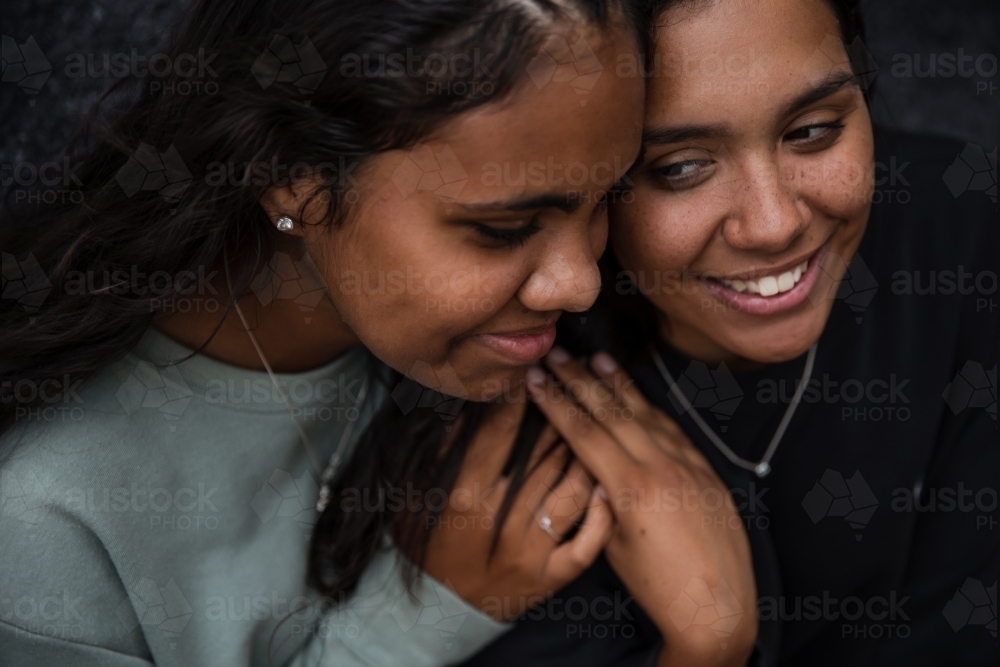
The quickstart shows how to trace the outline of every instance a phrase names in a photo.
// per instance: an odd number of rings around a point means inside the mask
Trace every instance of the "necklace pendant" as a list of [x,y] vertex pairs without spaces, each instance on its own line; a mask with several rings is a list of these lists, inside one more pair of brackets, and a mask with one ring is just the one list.
[[768,462],[763,461],[755,465],[754,472],[759,478],[763,478],[767,476],[771,471],[771,467]]

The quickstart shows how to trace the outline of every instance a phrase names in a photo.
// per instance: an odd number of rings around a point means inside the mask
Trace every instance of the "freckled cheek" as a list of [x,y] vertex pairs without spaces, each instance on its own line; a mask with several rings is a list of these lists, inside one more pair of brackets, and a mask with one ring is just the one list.
[[711,211],[711,202],[702,202],[700,198],[690,197],[683,201],[681,197],[670,196],[671,201],[662,201],[667,197],[650,197],[651,201],[644,206],[638,202],[622,215],[615,218],[611,226],[611,243],[625,270],[632,271],[679,271],[693,262],[710,241],[716,226]]
[[801,195],[811,205],[820,209],[824,215],[839,220],[854,220],[865,217],[872,198],[874,186],[874,175],[872,162],[863,155],[845,151],[841,154],[804,169],[800,181]]

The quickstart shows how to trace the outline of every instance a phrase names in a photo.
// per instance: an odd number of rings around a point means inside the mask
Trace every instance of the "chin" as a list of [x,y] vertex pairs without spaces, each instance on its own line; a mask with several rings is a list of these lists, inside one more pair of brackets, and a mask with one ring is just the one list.
[[736,332],[727,340],[717,342],[740,357],[762,364],[771,364],[785,362],[796,358],[807,352],[812,345],[816,343],[822,334],[833,302],[823,307],[810,309],[819,312],[809,312],[806,321],[784,323],[762,328],[759,332],[748,335],[742,332]]

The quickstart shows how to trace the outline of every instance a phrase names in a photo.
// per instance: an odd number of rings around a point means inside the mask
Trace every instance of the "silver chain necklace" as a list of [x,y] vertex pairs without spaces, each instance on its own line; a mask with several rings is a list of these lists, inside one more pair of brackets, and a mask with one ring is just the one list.
[[[296,417],[288,399],[281,387],[256,338],[252,332],[250,326],[239,305],[238,301],[234,300],[233,305],[276,391],[283,402],[298,432],[300,439],[314,469],[321,475],[319,494],[316,506],[318,512],[322,512],[329,503],[331,493],[330,483],[335,476],[341,464],[345,448],[353,432],[355,420],[350,419],[343,432],[337,447],[325,468],[321,468],[310,441],[304,429]],[[369,384],[369,378],[365,377],[354,406],[355,413],[360,420],[360,410],[364,402]],[[228,269],[228,253],[224,249],[225,269],[227,283],[231,294],[233,290]]]
[[811,378],[818,342],[809,349],[802,377],[779,425],[762,459],[756,463],[745,459],[735,454],[703,419],[680,389],[667,368],[655,346],[651,345],[650,349],[653,360],[663,378],[666,382],[675,398],[719,451],[732,463],[744,469],[754,472],[758,478],[766,477],[771,471],[770,461],[775,453],[788,426],[803,396],[805,389]]

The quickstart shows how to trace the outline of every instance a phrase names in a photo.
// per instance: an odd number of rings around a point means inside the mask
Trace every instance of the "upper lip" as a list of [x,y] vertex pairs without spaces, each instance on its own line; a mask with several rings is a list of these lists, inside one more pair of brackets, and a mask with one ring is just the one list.
[[823,247],[822,245],[795,259],[781,264],[779,264],[765,268],[755,269],[735,274],[723,276],[708,273],[700,274],[704,277],[727,281],[740,280],[754,280],[766,276],[770,276],[777,275],[792,270],[796,267],[812,258]]
[[531,328],[527,328],[515,330],[494,332],[496,331],[484,332],[478,335],[485,335],[503,337],[512,337],[534,335],[538,335],[543,333],[553,326],[558,318],[554,318],[547,323]]

